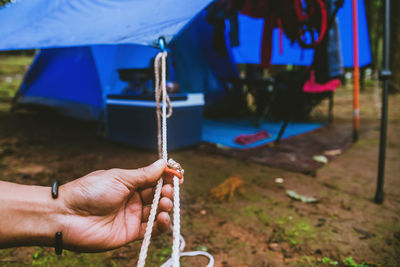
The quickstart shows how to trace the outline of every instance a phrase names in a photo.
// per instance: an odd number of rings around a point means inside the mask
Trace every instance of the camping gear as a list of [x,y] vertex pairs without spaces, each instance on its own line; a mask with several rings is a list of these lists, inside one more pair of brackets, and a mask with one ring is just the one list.
[[[264,20],[250,17],[242,14],[238,14],[239,28],[239,45],[231,48],[235,63],[254,64],[260,64],[261,60],[261,49]],[[314,52],[313,49],[302,49],[298,43],[292,43],[288,37],[283,33],[282,43],[283,53],[280,53],[279,34],[279,28],[274,28],[272,35],[272,48],[271,65],[291,65],[308,66],[312,64]],[[341,44],[340,49],[341,58],[344,67],[353,67],[353,34],[351,25],[352,21],[352,1],[344,1],[343,7],[337,12],[338,29]],[[369,42],[367,22],[366,18],[364,0],[358,0],[358,22],[359,28],[359,60],[360,67],[364,67],[371,63],[370,42]]]
[[315,81],[315,75],[314,71],[310,71],[310,79],[306,81],[303,87],[303,91],[307,93],[320,93],[330,91],[335,91],[341,84],[340,80],[338,79],[334,79],[323,84],[320,84]]
[[253,143],[264,139],[270,137],[270,135],[264,130],[262,130],[253,134],[245,134],[235,137],[234,142],[238,144],[244,145],[248,145]]
[[[239,44],[237,29],[239,25],[238,20],[238,12],[254,18],[260,18],[264,20],[261,50],[261,65],[267,69],[271,64],[272,46],[272,32],[275,27],[279,27],[281,34],[283,30],[292,43],[296,41],[304,48],[311,48],[316,46],[324,38],[326,27],[326,9],[323,0],[308,0],[304,1],[296,0],[284,0],[280,2],[264,0],[216,0],[208,9],[208,21],[214,26],[213,47],[223,55],[227,54],[227,50],[225,44],[225,20],[229,18],[230,24],[230,30],[229,34],[232,46],[238,46]],[[282,54],[282,35],[279,36],[280,51]],[[313,39],[317,34],[317,40]],[[311,39],[308,43],[305,39]]]
[[[133,145],[141,148],[157,150],[157,127],[155,123],[156,117],[154,111],[156,107],[156,103],[154,100],[154,94],[145,97],[133,95],[109,95],[106,101],[107,127],[106,131],[110,139],[119,142]],[[170,150],[175,150],[181,148],[198,144],[202,141],[202,118],[204,103],[204,96],[202,93],[192,94],[170,94],[171,105],[174,110],[174,115],[168,121],[169,125],[168,130],[168,142]]]
[[[98,45],[78,47],[42,49],[36,57],[15,99],[16,107],[30,105],[46,105],[54,108],[63,114],[81,119],[98,121],[106,124],[106,102],[107,95],[113,95],[124,94],[128,92],[138,94],[142,92],[151,93],[152,81],[146,81],[147,74],[152,72],[151,62],[158,50],[153,47],[148,46],[123,44],[125,45]],[[212,34],[212,27],[204,21],[205,12],[202,12],[176,36],[175,41],[169,45],[170,57],[168,61],[168,79],[174,90],[178,88],[180,92],[193,93],[205,93],[208,103],[214,103],[216,95],[220,94],[220,99],[225,97],[222,87],[221,79],[225,77],[237,76],[237,69],[231,57],[217,57],[215,52],[211,47],[207,47],[207,41]]]
[[[259,123],[267,116],[271,114],[276,117],[277,116],[284,121],[275,143],[279,143],[289,121],[297,120],[306,118],[315,106],[321,102],[324,98],[329,98],[328,118],[328,122],[333,121],[333,91],[340,85],[340,81],[331,76],[328,63],[341,66],[338,68],[342,70],[340,58],[337,55],[337,50],[330,53],[328,46],[331,42],[336,43],[336,39],[331,40],[330,35],[325,35],[318,41],[319,46],[315,48],[314,60],[312,65],[308,68],[304,70],[292,71],[284,71],[278,74],[273,77],[273,86],[268,100],[264,101],[265,106],[259,119]],[[332,1],[328,8],[330,15],[327,28],[325,30],[331,31],[335,21],[337,12],[343,6],[343,0]],[[322,81],[323,84],[316,83]]]
[[[260,0],[246,0],[242,6],[241,13],[251,17],[264,19],[262,42],[261,49],[261,66],[267,68],[271,65],[273,29],[279,26],[279,49],[282,54],[282,30],[292,43],[297,42],[304,48],[312,48],[319,44],[325,35],[326,25],[326,11],[324,3],[320,0],[308,0],[304,1],[294,0],[284,0],[279,2]],[[309,34],[308,38],[312,40],[311,42],[306,44],[305,38],[306,32]],[[317,31],[318,39],[314,40],[315,35],[314,31]]]

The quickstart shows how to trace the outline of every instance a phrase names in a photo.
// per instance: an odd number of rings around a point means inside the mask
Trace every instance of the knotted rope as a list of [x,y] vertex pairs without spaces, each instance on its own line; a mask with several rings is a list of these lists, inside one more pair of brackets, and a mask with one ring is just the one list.
[[[166,89],[166,62],[167,52],[165,51],[157,54],[154,62],[155,78],[155,94],[157,121],[158,131],[157,135],[158,143],[158,156],[167,162],[168,167],[174,169],[183,175],[183,170],[179,164],[171,159],[167,160],[168,156],[167,151],[167,120],[172,114],[172,107]],[[166,267],[172,266],[177,267],[181,266],[179,260],[181,256],[195,256],[202,255],[209,258],[209,263],[206,267],[212,267],[214,264],[214,259],[209,253],[200,251],[196,252],[183,252],[186,243],[180,233],[180,203],[179,178],[174,175],[173,180],[174,197],[173,202],[173,226],[172,224],[173,239],[172,254],[170,259],[161,266]],[[147,256],[148,248],[150,244],[151,235],[154,224],[157,209],[160,198],[163,181],[161,177],[157,184],[145,233],[141,249],[137,266],[140,267],[144,267]],[[162,105],[160,108],[160,101],[162,101]]]
[[[172,109],[166,89],[166,62],[167,52],[165,51],[157,54],[154,64],[155,74],[155,95],[157,112],[158,138],[158,151],[159,157],[164,159],[166,163],[168,158],[167,149],[167,126],[166,119],[172,115]],[[173,245],[172,252],[173,266],[179,266],[179,255],[180,233],[180,214],[179,177],[174,176],[173,180],[174,194],[173,223]],[[143,267],[145,264],[148,248],[150,244],[151,235],[154,224],[154,222],[163,184],[163,179],[161,178],[157,183],[153,201],[141,249],[138,262],[138,267]],[[168,161],[168,165],[173,168],[181,168],[175,164],[172,160]],[[160,109],[160,101],[162,97],[162,106]],[[167,104],[168,106],[168,115],[167,112]]]

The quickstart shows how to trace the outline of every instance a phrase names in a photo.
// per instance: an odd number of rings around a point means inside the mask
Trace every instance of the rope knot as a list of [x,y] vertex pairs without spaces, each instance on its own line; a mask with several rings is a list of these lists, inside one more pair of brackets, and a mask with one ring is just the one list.
[[167,163],[167,166],[172,169],[176,171],[183,177],[184,175],[184,170],[179,163],[174,160],[171,158],[170,158]]

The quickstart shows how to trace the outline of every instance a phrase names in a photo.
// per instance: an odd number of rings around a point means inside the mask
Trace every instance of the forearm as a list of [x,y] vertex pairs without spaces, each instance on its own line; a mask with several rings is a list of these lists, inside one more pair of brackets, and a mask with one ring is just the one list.
[[52,199],[51,194],[50,187],[33,186],[23,185],[5,182],[0,181],[0,248],[19,246],[39,245],[46,246],[54,246],[54,236],[57,231],[63,231],[62,219],[64,211],[63,205],[59,199]]

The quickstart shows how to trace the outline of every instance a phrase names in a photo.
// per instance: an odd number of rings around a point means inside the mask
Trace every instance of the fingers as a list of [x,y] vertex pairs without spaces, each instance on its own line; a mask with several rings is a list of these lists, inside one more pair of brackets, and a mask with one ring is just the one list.
[[[168,198],[164,197],[160,199],[159,204],[157,209],[157,213],[164,212],[168,212],[172,211],[173,206],[173,202]],[[145,206],[143,207],[142,216],[142,222],[147,221],[149,217],[151,208],[151,206]]]
[[[170,223],[170,217],[167,212],[160,212],[157,216],[156,220],[154,223],[152,234],[152,236],[156,236],[168,230]],[[140,227],[139,238],[142,239],[144,238],[145,230],[146,232],[147,222],[142,222]]]
[[135,188],[140,188],[154,186],[161,176],[165,168],[166,164],[164,160],[158,160],[152,164],[145,167],[133,170],[119,169],[113,169],[113,170],[120,180],[125,183],[129,186]]
[[168,230],[170,223],[170,217],[168,213],[166,212],[160,212],[157,217],[156,226],[160,233],[162,233]]
[[[173,176],[171,175],[166,175],[162,178],[164,179],[164,183],[167,184],[173,184]],[[179,179],[179,183],[180,185],[183,184],[184,179],[183,177],[181,178],[177,178]]]
[[[141,190],[140,195],[142,199],[143,205],[149,205],[152,203],[154,196],[155,189],[154,187],[152,188],[148,188]],[[173,186],[170,184],[166,184],[162,186],[161,197],[166,197],[172,199],[173,199]]]

